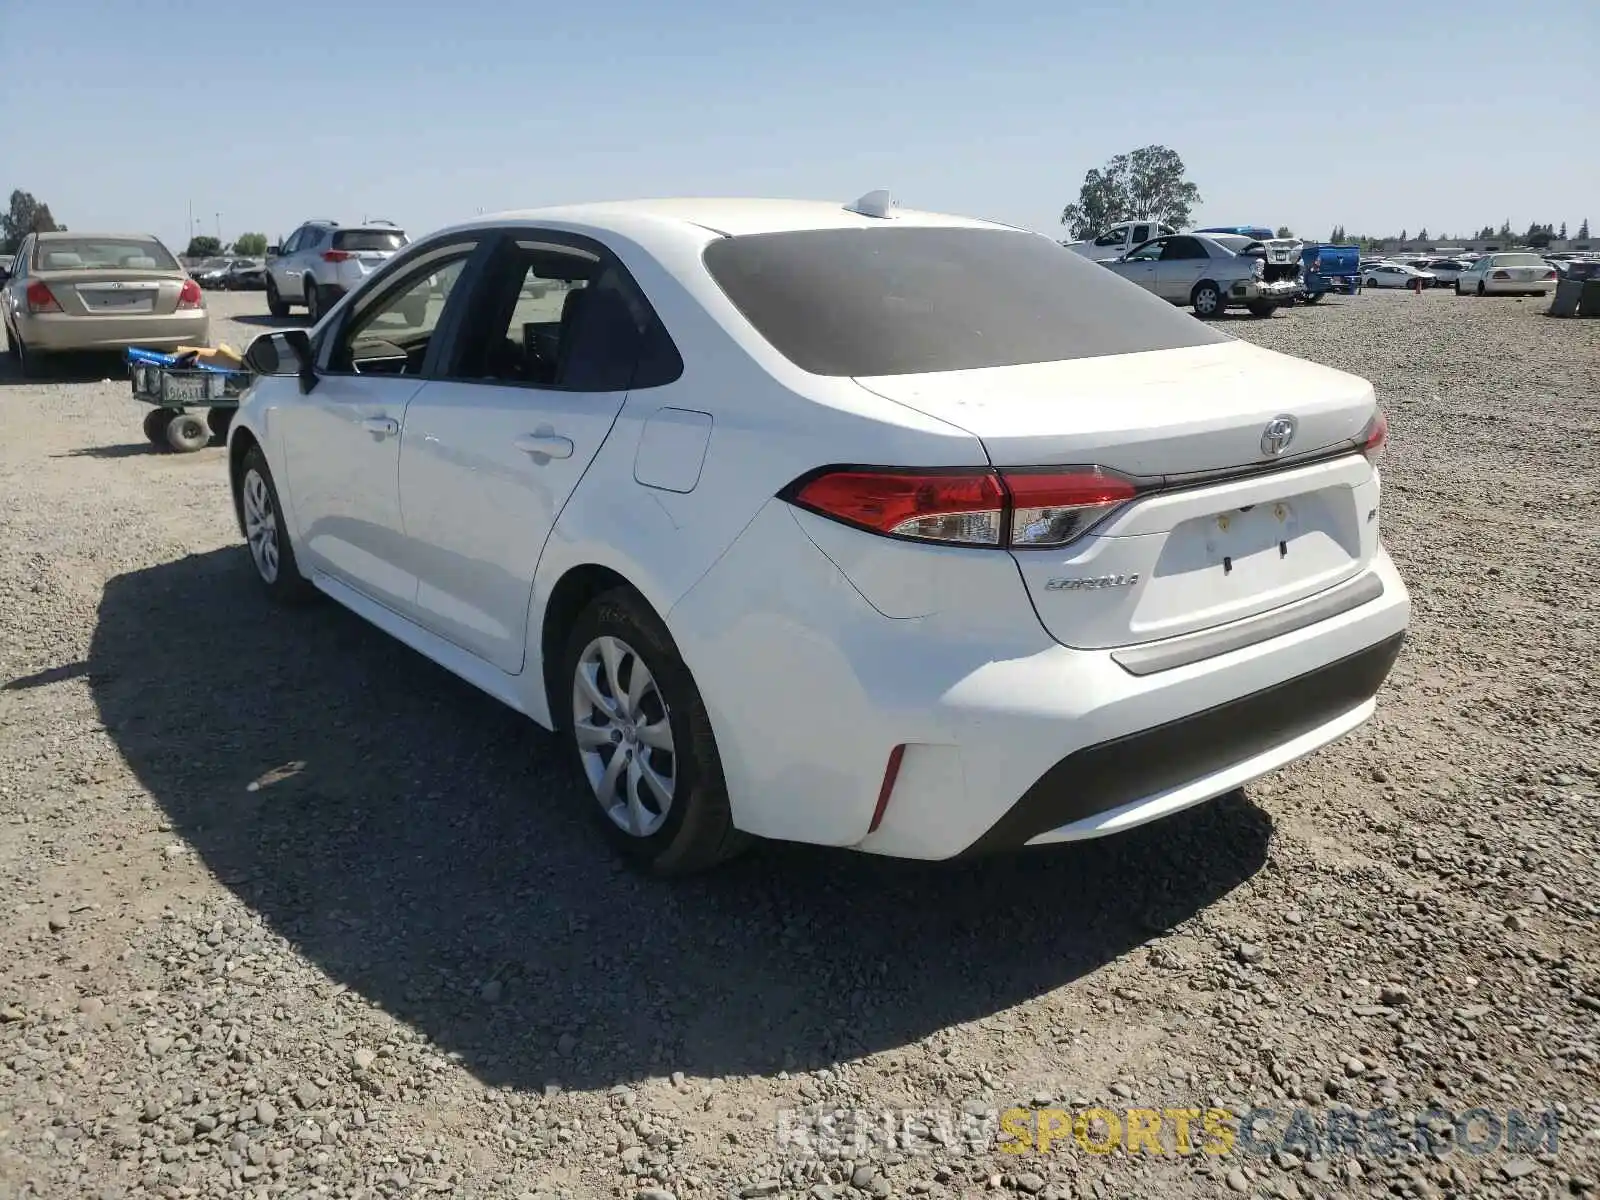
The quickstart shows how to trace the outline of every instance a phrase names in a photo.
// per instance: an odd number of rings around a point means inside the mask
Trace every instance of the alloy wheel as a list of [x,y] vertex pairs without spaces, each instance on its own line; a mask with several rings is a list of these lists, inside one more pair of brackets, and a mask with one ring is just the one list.
[[592,640],[578,658],[573,683],[573,729],[584,770],[602,810],[621,831],[635,838],[649,838],[661,829],[670,814],[677,785],[677,763],[669,711],[659,685],[641,656],[625,640],[603,635]]
[[254,469],[247,471],[243,485],[242,502],[246,535],[252,557],[261,578],[269,585],[277,581],[279,570],[278,524],[270,490],[264,477]]

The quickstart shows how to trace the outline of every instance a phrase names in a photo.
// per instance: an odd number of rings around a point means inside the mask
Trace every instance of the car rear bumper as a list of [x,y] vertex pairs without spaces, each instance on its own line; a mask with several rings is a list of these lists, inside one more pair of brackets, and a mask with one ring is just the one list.
[[185,345],[206,346],[209,332],[209,316],[204,310],[166,315],[84,316],[61,314],[23,314],[18,319],[18,332],[30,350],[50,352],[117,350],[133,346],[164,349]]
[[1227,299],[1230,304],[1244,304],[1268,301],[1287,303],[1293,301],[1303,290],[1296,281],[1288,280],[1267,282],[1250,280],[1233,282],[1228,289]]
[[1551,293],[1556,289],[1557,280],[1500,280],[1486,279],[1482,282],[1486,293],[1512,294]]
[[938,610],[919,617],[888,617],[875,607],[883,574],[861,574],[859,561],[823,551],[776,501],[669,615],[669,625],[700,687],[721,753],[736,825],[759,836],[843,846],[891,856],[938,859],[1111,834],[1221,795],[1343,736],[1369,717],[1409,621],[1409,596],[1383,551],[1358,583],[1371,598],[1261,639],[1227,642],[1197,660],[1186,646],[1153,669],[1124,665],[1126,650],[1072,650],[1047,636],[1012,574],[1006,582],[999,557],[972,550],[947,556],[960,570],[915,581],[938,597]]

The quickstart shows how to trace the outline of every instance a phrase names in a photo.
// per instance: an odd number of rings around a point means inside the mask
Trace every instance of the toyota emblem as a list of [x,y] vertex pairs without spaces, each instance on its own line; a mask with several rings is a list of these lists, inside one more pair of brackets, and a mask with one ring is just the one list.
[[1279,456],[1288,449],[1294,438],[1297,426],[1294,416],[1282,415],[1275,418],[1265,427],[1260,440],[1260,447],[1263,454],[1269,456]]

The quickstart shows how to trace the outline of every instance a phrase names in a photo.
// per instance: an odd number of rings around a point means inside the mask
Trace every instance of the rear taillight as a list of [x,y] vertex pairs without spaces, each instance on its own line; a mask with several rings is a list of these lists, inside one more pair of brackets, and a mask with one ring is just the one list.
[[1361,433],[1362,453],[1369,461],[1375,465],[1385,449],[1388,438],[1388,424],[1386,416],[1380,408]]
[[962,469],[946,470],[838,469],[804,478],[780,494],[786,500],[814,512],[872,532],[905,539],[949,545],[1027,549],[1059,547],[1072,541],[1139,493],[1136,483],[1111,471],[1093,466],[1018,470]]
[[195,309],[202,306],[202,295],[201,290],[197,282],[191,278],[184,281],[181,287],[177,305],[178,309]]
[[1544,271],[1541,277],[1544,280],[1553,280],[1557,278],[1557,273],[1554,269]]
[[331,263],[335,263],[345,261],[353,257],[352,252],[344,250],[331,249],[323,252],[321,256],[323,260]]
[[61,306],[47,285],[42,281],[37,280],[30,283],[26,290],[26,303],[30,314],[62,312]]
[[1490,278],[1500,280],[1507,280],[1511,278],[1510,272],[1503,270],[1497,270],[1491,273]]

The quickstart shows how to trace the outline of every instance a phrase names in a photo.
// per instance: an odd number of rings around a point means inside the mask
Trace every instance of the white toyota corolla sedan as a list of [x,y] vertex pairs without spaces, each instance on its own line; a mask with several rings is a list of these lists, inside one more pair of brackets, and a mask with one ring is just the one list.
[[229,458],[237,515],[262,585],[283,602],[323,593],[564,739],[602,825],[629,858],[661,875],[707,867],[759,836],[930,860],[1113,834],[1225,793],[1345,735],[1368,718],[1408,627],[1409,595],[1379,541],[1379,459],[1387,428],[1368,381],[1238,341],[1043,236],[977,220],[905,211],[875,192],[854,204],[706,199],[615,203],[508,213],[440,231],[410,245],[312,329],[265,334],[249,351],[258,379],[230,428]]

